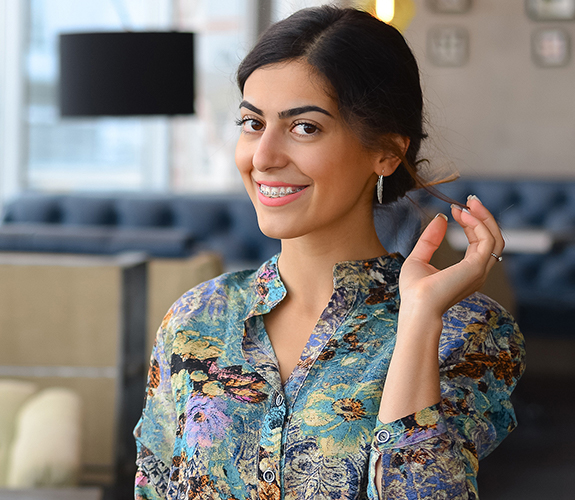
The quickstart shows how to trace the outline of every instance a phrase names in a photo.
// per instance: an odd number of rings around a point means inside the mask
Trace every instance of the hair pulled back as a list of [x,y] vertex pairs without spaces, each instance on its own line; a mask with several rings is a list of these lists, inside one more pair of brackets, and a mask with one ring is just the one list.
[[[386,178],[383,203],[390,203],[405,195],[407,191],[422,185],[417,173],[417,156],[424,137],[422,112],[423,102],[417,63],[402,35],[394,28],[363,11],[326,5],[321,7],[304,9],[273,25],[265,32],[239,66],[237,77],[238,85],[243,94],[245,82],[254,71],[264,66],[296,59],[303,59],[329,82],[333,88],[341,116],[356,133],[366,148],[377,150],[387,150],[401,159],[401,163],[394,173]],[[410,138],[410,143],[405,155],[392,137],[393,133]]]

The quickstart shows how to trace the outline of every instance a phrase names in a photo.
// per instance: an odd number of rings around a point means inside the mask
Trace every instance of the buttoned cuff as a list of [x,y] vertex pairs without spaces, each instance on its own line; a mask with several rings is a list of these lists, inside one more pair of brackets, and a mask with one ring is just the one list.
[[374,431],[374,438],[372,444],[374,450],[381,453],[392,448],[401,448],[411,446],[419,442],[441,434],[445,433],[447,429],[440,402],[434,405],[392,422],[384,424],[378,421]]
[[407,448],[423,441],[445,433],[447,429],[440,402],[415,413],[392,422],[384,424],[378,420],[375,428],[369,465],[368,488],[368,499],[374,500],[379,498],[375,482],[377,465],[382,454],[391,452],[392,449]]

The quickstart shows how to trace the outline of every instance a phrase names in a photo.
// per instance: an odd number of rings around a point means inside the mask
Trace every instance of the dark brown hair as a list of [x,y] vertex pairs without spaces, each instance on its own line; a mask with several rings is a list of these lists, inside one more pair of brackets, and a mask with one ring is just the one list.
[[[377,150],[389,151],[402,160],[395,173],[385,178],[384,203],[390,203],[403,196],[410,190],[424,185],[417,173],[418,166],[417,157],[421,143],[424,138],[422,109],[423,101],[418,66],[412,53],[399,31],[366,12],[354,9],[344,9],[327,5],[301,10],[273,25],[265,32],[239,66],[237,77],[238,86],[242,92],[247,79],[256,70],[264,66],[296,59],[303,59],[328,81],[333,88],[341,115],[366,147]],[[410,142],[405,155],[393,138],[395,134],[409,138]]]

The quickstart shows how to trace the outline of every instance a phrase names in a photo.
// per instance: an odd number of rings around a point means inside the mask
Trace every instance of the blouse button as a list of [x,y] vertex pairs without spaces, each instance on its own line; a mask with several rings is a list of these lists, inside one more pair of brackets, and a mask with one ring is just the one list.
[[263,479],[268,483],[272,483],[275,479],[275,474],[270,468],[263,473]]
[[281,407],[282,406],[284,402],[284,398],[281,393],[277,393],[275,400],[275,404],[277,407]]
[[389,440],[391,436],[389,432],[384,429],[379,431],[376,435],[376,439],[379,444],[383,444],[389,441]]

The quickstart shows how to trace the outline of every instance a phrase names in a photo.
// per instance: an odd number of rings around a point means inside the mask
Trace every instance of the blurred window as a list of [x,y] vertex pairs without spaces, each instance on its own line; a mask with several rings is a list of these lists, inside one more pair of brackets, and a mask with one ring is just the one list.
[[[272,20],[284,17],[299,8],[325,2],[318,0],[122,0],[0,0],[0,24],[23,43],[6,42],[9,53],[4,63],[0,53],[0,75],[8,83],[0,93],[0,201],[4,201],[26,189],[62,191],[85,190],[128,190],[225,191],[242,189],[242,182],[235,169],[234,152],[238,129],[234,124],[240,97],[234,83],[234,71],[255,40],[257,8],[273,8]],[[196,60],[196,115],[188,117],[72,118],[60,119],[57,100],[58,70],[58,34],[62,32],[114,31],[123,30],[189,30],[197,33]]]
[[26,96],[24,105],[25,187],[34,189],[63,190],[165,188],[167,175],[160,170],[166,169],[165,156],[167,134],[165,118],[60,118],[57,99],[58,71],[58,34],[62,32],[107,31],[130,29],[164,29],[170,25],[171,17],[170,6],[168,0],[125,0],[121,2],[109,0],[30,0],[28,11],[28,35],[25,49],[25,76]]

